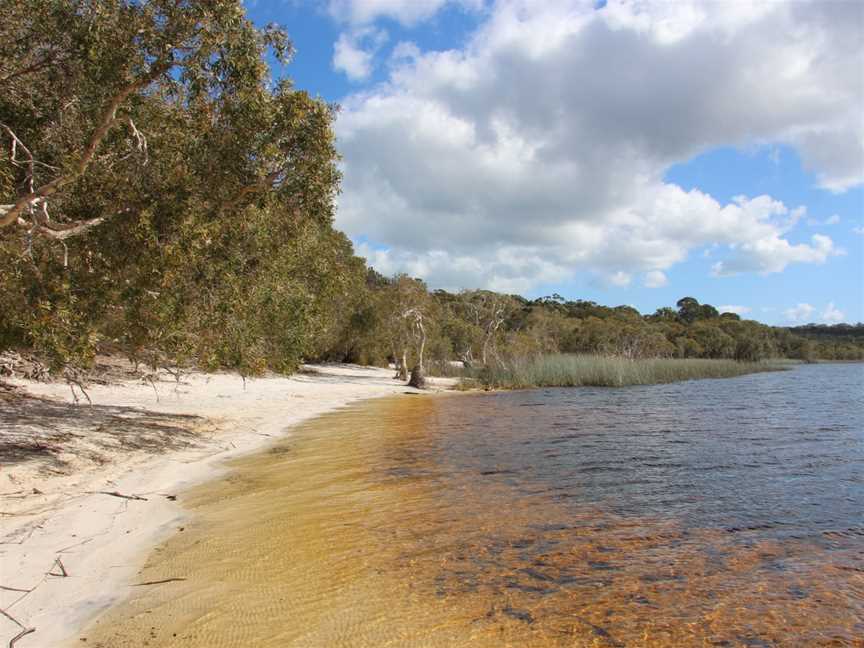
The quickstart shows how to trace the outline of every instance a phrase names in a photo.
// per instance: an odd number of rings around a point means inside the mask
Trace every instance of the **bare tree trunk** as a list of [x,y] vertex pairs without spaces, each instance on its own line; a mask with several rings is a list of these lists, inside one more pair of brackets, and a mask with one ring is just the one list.
[[407,348],[403,348],[400,365],[398,369],[398,375],[401,380],[408,380],[407,357]]
[[418,321],[418,326],[420,330],[421,334],[421,340],[419,348],[419,354],[418,365],[422,374],[424,371],[424,364],[423,362],[425,346],[427,338],[424,325],[423,327],[422,319]]

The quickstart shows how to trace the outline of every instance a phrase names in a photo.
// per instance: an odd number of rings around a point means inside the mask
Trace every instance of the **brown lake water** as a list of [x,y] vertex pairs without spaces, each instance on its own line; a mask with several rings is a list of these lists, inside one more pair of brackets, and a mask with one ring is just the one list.
[[235,462],[229,477],[183,496],[195,520],[153,552],[139,580],[187,579],[133,589],[130,600],[107,613],[83,635],[88,646],[291,646],[304,647],[515,646],[864,646],[864,365],[817,365],[738,378],[619,389],[557,389],[454,396],[406,396],[367,403],[312,420],[270,451]]

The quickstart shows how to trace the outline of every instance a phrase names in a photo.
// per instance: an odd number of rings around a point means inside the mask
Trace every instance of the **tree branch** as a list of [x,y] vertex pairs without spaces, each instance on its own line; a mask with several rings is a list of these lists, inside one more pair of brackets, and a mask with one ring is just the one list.
[[54,194],[63,187],[71,183],[84,174],[95,155],[99,146],[111,128],[119,123],[126,123],[130,125],[141,147],[141,135],[130,119],[117,119],[116,114],[121,104],[134,93],[146,87],[162,74],[173,66],[171,62],[164,61],[152,68],[148,74],[121,89],[109,102],[88,142],[80,159],[67,174],[61,175],[20,197],[11,207],[4,205],[5,210],[0,213],[0,228],[9,226],[16,222],[23,211]]
[[29,74],[40,70],[52,64],[60,61],[56,60],[54,56],[49,56],[49,57],[16,71],[11,72],[0,78],[0,85],[1,85],[15,78]]

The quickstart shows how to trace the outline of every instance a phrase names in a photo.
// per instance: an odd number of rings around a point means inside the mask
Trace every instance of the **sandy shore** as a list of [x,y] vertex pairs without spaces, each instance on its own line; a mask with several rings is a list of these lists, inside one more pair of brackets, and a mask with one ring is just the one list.
[[[392,378],[392,370],[343,365],[310,367],[310,371],[290,377],[270,377],[246,380],[230,374],[188,374],[178,384],[167,374],[154,384],[129,381],[87,389],[93,405],[74,405],[69,386],[63,383],[46,384],[16,381],[36,398],[25,403],[5,402],[0,410],[0,438],[14,451],[0,467],[0,609],[0,640],[4,645],[25,629],[36,628],[18,640],[15,648],[59,646],[76,638],[80,628],[127,593],[151,546],[183,526],[182,492],[190,486],[220,474],[227,459],[262,448],[284,434],[290,426],[358,400],[413,391]],[[432,382],[433,389],[449,386],[444,379]]]

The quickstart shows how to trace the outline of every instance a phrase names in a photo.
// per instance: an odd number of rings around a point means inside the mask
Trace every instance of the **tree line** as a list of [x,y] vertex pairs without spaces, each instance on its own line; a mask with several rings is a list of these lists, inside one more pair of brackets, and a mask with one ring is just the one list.
[[[442,290],[429,291],[421,280],[403,275],[388,279],[369,269],[364,294],[335,345],[320,358],[379,365],[392,360],[402,371],[417,364],[435,365],[437,370],[447,370],[445,365],[457,363],[467,367],[497,365],[504,367],[521,359],[561,353],[606,355],[629,359],[660,358],[732,359],[744,362],[756,362],[770,358],[847,360],[864,360],[864,326],[847,327],[854,332],[841,341],[817,339],[788,328],[773,327],[729,313],[720,313],[716,308],[691,297],[680,298],[675,307],[664,307],[644,316],[631,306],[605,306],[587,300],[566,300],[558,294],[531,300],[517,295],[506,295],[484,290],[471,290],[453,293]],[[424,323],[422,331],[414,324],[418,312]]]
[[421,363],[502,364],[517,356],[548,353],[598,353],[628,357],[695,357],[753,359],[777,355],[800,358],[862,359],[861,335],[831,339],[745,321],[688,298],[646,317],[626,305],[612,308],[553,296],[536,300],[484,291],[431,291],[419,280],[404,276],[385,279],[354,254],[350,241],[332,225],[340,179],[333,123],[337,108],[269,74],[268,56],[288,63],[293,49],[285,31],[273,25],[259,29],[246,18],[241,0],[0,0],[0,191],[0,349],[28,350],[56,366],[91,364],[98,351],[123,353],[135,363],[188,365],[253,374],[269,369],[291,372],[304,360],[341,360],[377,364],[395,361],[401,374]]

